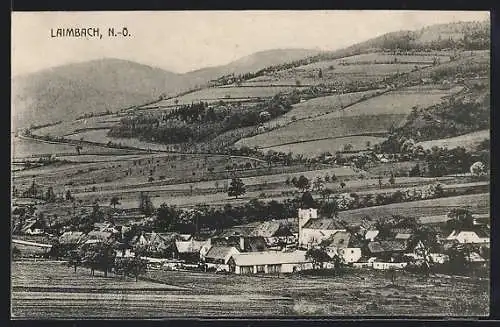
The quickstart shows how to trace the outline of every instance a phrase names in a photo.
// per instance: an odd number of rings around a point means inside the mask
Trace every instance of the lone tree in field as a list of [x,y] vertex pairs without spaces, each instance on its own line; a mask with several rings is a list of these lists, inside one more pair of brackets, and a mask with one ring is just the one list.
[[110,205],[112,205],[114,209],[116,209],[116,205],[120,205],[119,198],[117,196],[113,196],[110,200]]
[[228,191],[228,196],[235,196],[235,198],[239,198],[237,197],[246,193],[245,185],[240,178],[234,177],[236,178],[233,178],[229,186]]
[[388,181],[389,181],[390,185],[394,185],[395,183],[395,178],[393,174],[391,172],[391,175]]

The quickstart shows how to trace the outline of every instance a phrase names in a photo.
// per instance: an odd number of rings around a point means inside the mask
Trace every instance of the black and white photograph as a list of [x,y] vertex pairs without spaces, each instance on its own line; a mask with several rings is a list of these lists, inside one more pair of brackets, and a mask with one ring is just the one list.
[[489,11],[329,10],[163,11],[11,11],[10,314],[13,320],[221,318],[356,317],[453,317],[474,319],[490,315],[490,115],[491,27]]

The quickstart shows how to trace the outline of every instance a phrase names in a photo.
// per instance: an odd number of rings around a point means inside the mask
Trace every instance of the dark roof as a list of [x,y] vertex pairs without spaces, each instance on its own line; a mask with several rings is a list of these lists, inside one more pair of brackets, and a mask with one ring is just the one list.
[[69,232],[64,232],[59,238],[59,243],[64,244],[77,244],[84,238],[84,234],[83,232],[75,231],[67,231]]
[[248,224],[239,226],[234,226],[230,228],[225,230],[217,236],[220,237],[241,236],[250,236],[254,230],[261,223],[250,223],[252,224]]
[[97,231],[93,230],[95,231],[90,231],[87,235],[88,238],[94,240],[99,240],[103,241],[107,240],[111,238],[113,234],[110,232],[101,231]]
[[[234,247],[241,251],[252,252],[259,251],[263,251],[267,250],[267,246],[264,238],[260,236],[247,237],[242,236],[231,236],[232,237],[220,238],[221,237],[216,238],[212,238],[211,242],[213,246],[226,247]],[[243,237],[244,241],[244,247],[242,250],[240,246],[241,237]]]
[[284,236],[292,236],[293,234],[291,231],[289,222],[286,220],[273,220],[262,223],[253,229],[251,236],[273,237]]
[[380,241],[378,242],[371,242],[368,244],[368,248],[371,253],[396,252],[404,251],[407,249],[407,245],[405,242],[395,241]]
[[303,228],[312,229],[333,230],[342,230],[346,228],[338,221],[334,219],[328,218],[321,218],[319,219],[310,219],[303,227]]
[[244,239],[244,249],[240,249],[248,252],[252,252],[263,251],[267,250],[267,246],[264,238],[262,237],[249,237]]
[[475,231],[478,236],[478,237],[485,238],[489,238],[490,236],[490,231],[486,228],[477,228],[473,230]]
[[231,249],[231,247],[227,246],[219,246],[215,245],[217,246],[212,246],[205,256],[205,258],[217,259],[221,259],[224,260],[226,256],[229,252]]

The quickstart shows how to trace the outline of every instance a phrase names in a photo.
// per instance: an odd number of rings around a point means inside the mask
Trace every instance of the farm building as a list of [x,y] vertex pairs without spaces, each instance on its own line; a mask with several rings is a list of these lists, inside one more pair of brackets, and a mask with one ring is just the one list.
[[267,251],[265,252],[241,253],[232,255],[228,262],[229,271],[238,274],[256,274],[260,273],[265,274],[291,273],[297,271],[308,269],[312,269],[312,261],[306,258],[306,252],[304,251],[285,252],[279,251]]
[[484,228],[477,228],[469,231],[463,230],[456,230],[452,231],[450,235],[445,239],[448,241],[457,241],[460,243],[490,243],[490,234],[488,230]]

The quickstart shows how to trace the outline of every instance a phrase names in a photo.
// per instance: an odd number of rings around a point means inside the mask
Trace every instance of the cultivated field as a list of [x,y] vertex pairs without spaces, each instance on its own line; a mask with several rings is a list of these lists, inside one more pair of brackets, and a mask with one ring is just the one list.
[[315,98],[293,105],[293,108],[287,113],[268,122],[264,123],[264,126],[269,127],[273,127],[278,125],[282,126],[295,120],[299,120],[307,118],[311,118],[327,114],[341,109],[365,98],[367,98],[381,91],[377,90],[375,91],[369,91],[357,92],[321,97]]
[[272,150],[286,153],[291,152],[295,154],[301,154],[307,157],[315,157],[325,152],[329,152],[333,154],[337,151],[341,151],[346,144],[352,144],[352,150],[363,150],[367,149],[367,144],[373,145],[382,142],[385,138],[370,136],[352,136],[350,137],[343,137],[303,142],[277,146],[266,147],[265,150]]
[[241,87],[230,86],[226,87],[217,87],[207,88],[175,98],[161,101],[155,104],[155,106],[168,106],[175,105],[175,100],[178,100],[178,104],[191,104],[192,102],[207,101],[207,102],[223,100],[229,100],[227,101],[238,99],[242,100],[260,98],[269,98],[281,92],[289,92],[296,88],[295,86],[273,86],[251,87]]
[[96,276],[91,277],[87,269],[79,268],[75,275],[73,269],[60,263],[39,261],[35,262],[14,262],[12,266],[12,294],[11,311],[13,319],[54,318],[156,318],[200,316],[225,318],[243,316],[354,316],[422,315],[429,316],[484,316],[488,314],[489,284],[488,279],[452,277],[440,275],[423,278],[402,272],[396,273],[395,284],[391,283],[389,276],[383,272],[360,270],[348,270],[343,275],[326,277],[272,276],[260,277],[254,276],[220,275],[208,273],[180,271],[149,271],[146,276],[156,283],[141,281],[137,283],[114,276],[104,279],[101,272],[96,272]]
[[429,149],[435,146],[439,147],[443,147],[454,148],[459,146],[464,147],[469,150],[476,148],[479,144],[486,139],[490,139],[490,130],[484,130],[475,132],[455,137],[442,139],[438,139],[429,141],[420,142],[415,145],[421,145],[425,149]]
[[369,99],[349,107],[344,110],[334,112],[314,119],[328,119],[333,118],[354,116],[375,115],[398,114],[409,114],[412,108],[416,106],[420,108],[425,108],[441,102],[444,97],[459,92],[463,87],[457,87],[446,90],[435,89],[431,90],[428,88],[413,87],[389,92]]
[[[440,102],[443,97],[459,91],[461,87],[453,88],[446,90],[413,87],[401,90],[388,92],[353,105],[341,110],[334,110],[330,113],[306,120],[297,121],[277,129],[237,141],[236,146],[245,145],[251,147],[267,147],[327,138],[335,138],[351,136],[379,136],[375,134],[384,134],[391,126],[400,124],[415,106],[424,108]],[[295,152],[294,147],[290,146],[291,151]]]
[[357,209],[353,210],[345,211],[339,213],[339,218],[351,222],[359,222],[363,217],[368,216],[374,220],[381,218],[386,218],[395,215],[410,216],[414,217],[442,215],[446,214],[451,208],[467,207],[474,213],[485,213],[490,211],[490,193],[482,193],[480,194],[467,195],[427,200],[408,202],[392,204],[381,206]]
[[270,147],[299,142],[329,138],[334,138],[352,136],[380,136],[385,134],[392,124],[399,123],[405,119],[406,115],[402,114],[388,114],[386,115],[366,115],[362,117],[356,116],[350,116],[326,119],[322,119],[318,118],[318,120],[308,119],[291,123],[284,127],[273,130],[247,138],[242,139],[236,142],[236,146],[241,146],[245,145],[251,148],[256,147]]
[[[48,142],[22,137],[13,137],[11,140],[11,151],[13,158],[24,158],[28,157],[52,154],[61,155],[76,155],[77,153],[75,145]],[[87,153],[118,154],[125,154],[130,151],[125,150],[108,148],[106,147],[83,144],[80,152],[83,154]]]
[[119,121],[121,117],[114,115],[108,115],[104,116],[93,117],[71,121],[64,122],[51,126],[44,127],[33,131],[34,135],[39,135],[64,136],[73,133],[79,129],[98,128],[109,128],[114,125]]

